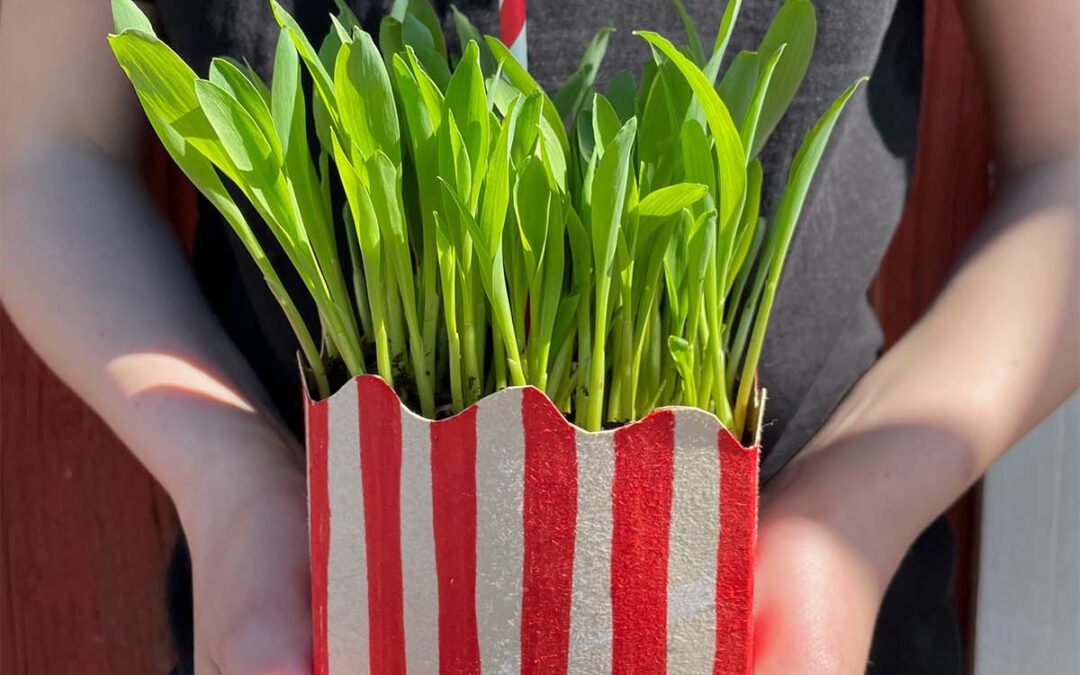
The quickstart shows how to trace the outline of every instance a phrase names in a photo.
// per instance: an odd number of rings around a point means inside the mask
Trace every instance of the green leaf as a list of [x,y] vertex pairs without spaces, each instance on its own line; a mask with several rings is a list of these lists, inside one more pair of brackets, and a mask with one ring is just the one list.
[[483,198],[480,211],[479,226],[481,230],[481,243],[488,251],[487,256],[489,263],[501,249],[502,231],[510,198],[510,142],[517,116],[512,110],[503,121],[488,166],[488,174],[484,184]]
[[[754,147],[761,115],[770,86],[771,79],[786,47],[782,45],[769,59],[760,75],[742,123],[741,136],[744,147],[749,148]],[[748,154],[748,161],[752,158]]]
[[362,26],[359,19],[345,0],[333,0],[339,12],[337,17],[342,25],[349,31]]
[[[400,179],[396,168],[387,155],[379,150],[366,163],[372,202],[384,246],[397,275],[404,275],[404,279],[399,278],[399,282],[411,288],[413,280],[413,273],[409,255],[407,232],[401,207]],[[406,301],[410,296],[415,298],[415,293],[406,293],[403,287],[402,295]]]
[[637,91],[635,106],[635,113],[639,118],[643,115],[647,102],[647,100],[652,91],[653,83],[658,75],[658,67],[656,58],[650,58],[645,63],[642,69],[640,84]]
[[290,142],[297,127],[304,128],[303,97],[300,82],[299,57],[286,31],[281,29],[276,49],[274,67],[274,75],[271,87],[271,114],[276,132],[281,142],[283,152],[288,153]]
[[[675,136],[678,130],[673,118],[674,106],[665,77],[657,77],[652,80],[651,87],[641,118],[638,146],[638,160],[645,165],[643,178],[648,178],[651,184],[657,181],[661,184],[670,181],[676,158],[674,150]],[[699,150],[708,154],[709,144],[707,139],[705,143]]]
[[336,135],[332,135],[332,141],[334,158],[352,217],[364,261],[365,268],[371,268],[375,271],[374,278],[380,278],[379,266],[381,262],[381,235],[376,214],[370,193],[365,183],[361,180],[347,154],[340,145]]
[[[595,150],[595,135],[593,129],[593,112],[592,108],[585,108],[576,120],[573,131],[579,154],[579,162],[586,166],[593,157]],[[584,174],[584,166],[581,173]]]
[[728,0],[715,41],[712,55],[704,68],[704,72],[709,82],[715,83],[721,65],[738,17],[741,8],[742,0]]
[[205,115],[232,161],[240,171],[249,175],[251,179],[266,185],[271,184],[280,168],[280,163],[275,161],[270,144],[251,115],[221,87],[209,81],[200,80],[195,83],[195,90]]
[[598,164],[594,181],[591,217],[595,272],[599,284],[605,281],[610,285],[610,277],[621,225],[627,192],[627,180],[630,167],[630,156],[637,128],[636,118],[632,118],[620,130],[608,145]]
[[474,203],[479,194],[480,180],[482,180],[489,150],[489,119],[487,99],[487,90],[479,62],[479,49],[477,43],[469,43],[456,70],[453,75],[446,90],[445,101],[446,109],[458,122],[476,179],[469,189],[470,203]]
[[274,15],[279,25],[287,31],[313,79],[315,89],[321,99],[332,122],[336,124],[337,104],[334,92],[334,84],[326,68],[312,45],[294,18],[275,0],[270,0]]
[[575,285],[580,292],[584,292],[584,287],[588,285],[592,270],[592,249],[590,233],[573,207],[566,203],[565,210],[567,217],[567,223],[566,227],[571,248],[572,270]]
[[444,61],[448,58],[444,35],[442,31],[441,22],[432,5],[426,0],[409,0],[406,15],[406,25],[408,18],[412,17],[419,21],[427,30],[430,36],[434,50]]
[[[543,93],[542,89],[514,57],[506,46],[497,39],[491,36],[486,36],[485,40],[492,52],[497,62],[502,64],[503,72],[510,83],[520,92],[526,95],[534,91],[539,91]],[[543,116],[547,126],[554,138],[558,140],[564,154],[568,153],[568,142],[562,120],[552,101],[544,93],[544,107]]]
[[438,85],[440,90],[444,90],[448,83],[451,75],[447,58],[444,52],[438,51],[436,42],[429,29],[420,18],[413,14],[406,14],[400,21],[400,39],[403,45],[412,48],[424,68]]
[[759,68],[760,62],[758,53],[753,51],[741,51],[736,56],[722,79],[717,91],[732,115],[733,120],[744,120],[754,94],[756,84],[759,80]]
[[150,35],[156,34],[149,19],[136,4],[133,0],[111,0],[111,7],[115,32],[119,34],[127,30],[135,30],[142,31]]
[[703,111],[713,137],[715,151],[717,159],[718,187],[718,212],[721,225],[729,223],[741,204],[745,183],[745,153],[737,130],[727,109],[704,74],[669,42],[654,32],[635,32],[667,56],[685,77]]
[[707,185],[707,199],[710,208],[716,205],[712,203],[712,196],[715,192],[715,184],[716,176],[715,165],[709,149],[709,140],[701,123],[697,119],[689,118],[684,122],[680,135],[681,153],[684,181],[700,183]]
[[515,126],[511,149],[511,155],[512,161],[515,166],[522,164],[526,157],[534,152],[540,135],[542,108],[543,104],[542,95],[538,92],[534,92],[523,99],[517,109],[518,120]]
[[[194,83],[198,78],[193,70],[167,46],[151,34],[135,30],[126,30],[123,34],[110,36],[109,41],[118,62],[127,75],[144,106],[171,126],[175,125],[178,121],[201,117],[200,104],[195,94]],[[202,137],[211,139],[213,132],[204,121],[200,128],[191,130],[202,133]]]
[[597,148],[602,150],[607,148],[621,129],[623,125],[614,109],[604,96],[600,94],[595,94],[593,102],[593,114],[592,121],[593,137]]
[[[440,173],[447,183],[453,187],[456,195],[471,205],[471,199],[473,179],[473,169],[466,145],[458,126],[453,112],[447,111],[447,122],[440,127],[438,134],[439,138],[438,147],[438,160]],[[469,208],[470,214],[473,209]]]
[[776,213],[766,246],[765,261],[759,267],[754,286],[761,287],[764,281],[764,289],[746,356],[736,400],[735,415],[736,432],[741,433],[750,397],[772,305],[778,283],[799,216],[818,164],[841,112],[851,97],[866,78],[861,78],[847,88],[805,136],[802,144],[792,163],[784,193]]
[[708,190],[705,185],[690,183],[680,183],[661,188],[645,196],[638,205],[638,214],[642,217],[666,218],[674,215],[696,203],[704,197]]
[[414,50],[410,47],[406,47],[406,55],[420,91],[421,98],[436,129],[440,125],[436,122],[443,119],[444,97],[439,86],[422,66]]
[[[559,205],[553,197],[549,202],[548,213],[553,215],[547,228],[547,240],[542,257],[542,290],[540,306],[539,328],[542,339],[551,340],[560,309],[566,309],[560,301],[563,294],[566,258],[565,253],[565,235],[566,221],[559,212]],[[572,309],[568,318],[572,317]]]
[[380,23],[378,44],[388,69],[391,69],[392,58],[396,55],[400,55],[405,49],[405,45],[401,23],[390,16],[384,16]]
[[613,75],[609,81],[605,95],[617,113],[621,122],[624,123],[635,114],[635,104],[637,93],[634,74],[627,70],[620,70]]
[[558,305],[557,315],[551,333],[552,337],[551,342],[557,351],[569,337],[576,320],[576,313],[581,297],[579,293],[574,292],[569,294],[560,294],[561,300]]
[[335,91],[341,114],[341,125],[349,140],[359,152],[361,160],[365,162],[377,152],[382,151],[396,164],[400,164],[400,132],[396,107],[390,82],[382,57],[371,38],[365,31],[358,30],[353,33],[353,43],[342,45],[337,57],[335,69]]
[[250,115],[272,148],[274,156],[280,158],[284,155],[270,110],[261,94],[245,73],[229,60],[218,58],[211,60],[209,80],[230,94]]
[[[757,235],[763,179],[763,172],[760,160],[754,159],[748,167],[748,181],[746,205],[741,218],[740,228],[733,257],[724,286],[721,290],[721,297],[725,297],[737,278],[741,274],[744,264],[753,264],[753,259],[748,259],[754,240]],[[738,296],[735,301],[739,301]]]
[[706,59],[699,34],[694,23],[681,0],[672,0],[685,29],[689,43],[689,47],[690,55],[696,64],[700,66],[705,66]]
[[441,100],[435,111],[435,118],[432,117],[432,109],[426,105],[421,95],[420,86],[409,67],[399,53],[392,56],[392,68],[398,92],[405,115],[413,151],[418,163],[416,169],[418,174],[425,173],[425,162],[432,162],[433,158],[420,157],[421,148],[435,135],[435,130],[441,123]]
[[748,157],[756,156],[788,108],[805,76],[813,53],[816,37],[816,14],[810,0],[786,0],[774,18],[759,47],[759,54],[773,54],[785,44],[785,49],[773,75],[765,98],[756,132],[754,145],[749,148]]
[[[684,383],[683,389],[684,396],[688,395],[692,397],[696,388],[695,383],[694,350],[691,344],[684,338],[672,335],[668,339],[668,350]],[[683,405],[694,405],[694,400],[682,400]]]
[[496,62],[494,57],[479,31],[463,12],[458,10],[456,6],[452,5],[450,7],[460,45],[466,45],[471,41],[475,41],[479,47],[481,67],[485,76],[489,76],[496,71]]
[[686,218],[679,218],[676,223],[674,236],[670,240],[664,256],[664,270],[666,290],[666,296],[671,307],[672,314],[678,319],[685,320],[685,315],[687,311],[686,281],[688,265],[688,246],[691,234],[692,222]]
[[514,193],[514,206],[519,228],[527,282],[531,284],[536,273],[544,257],[544,251],[548,238],[549,216],[552,197],[547,175],[539,158],[531,156],[526,158],[518,169]]
[[586,48],[577,71],[571,76],[555,96],[554,103],[563,120],[570,120],[574,119],[594,87],[601,64],[607,49],[610,36],[614,29],[606,26],[596,33]]
[[774,264],[769,276],[778,281],[781,270],[793,232],[818,164],[841,112],[859,87],[868,78],[861,78],[847,88],[832,104],[826,112],[806,135],[800,148],[793,161],[786,186],[772,227],[776,237],[776,246],[770,247]]

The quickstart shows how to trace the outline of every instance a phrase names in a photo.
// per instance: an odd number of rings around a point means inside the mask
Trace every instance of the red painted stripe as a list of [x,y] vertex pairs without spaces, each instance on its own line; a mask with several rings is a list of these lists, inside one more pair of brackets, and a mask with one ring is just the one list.
[[612,619],[613,623],[612,672],[616,675],[623,673],[643,673],[658,674],[666,672],[667,609],[667,565],[674,471],[674,414],[669,411],[660,411],[635,424],[623,428],[615,432],[615,470],[612,491],[613,524],[611,573]]
[[520,34],[526,18],[526,5],[525,0],[505,0],[500,7],[500,39],[508,48],[515,42]]
[[475,599],[476,571],[476,406],[454,417],[430,426],[433,522],[438,589],[438,637],[440,672],[445,675],[481,673]]
[[718,549],[716,601],[716,618],[717,630],[714,675],[748,675],[752,672],[753,636],[752,610],[753,606],[753,573],[757,524],[758,476],[758,450],[743,448],[727,430],[721,428],[718,439],[721,462],[720,540]]
[[307,404],[307,443],[309,487],[309,530],[310,542],[312,627],[313,637],[313,675],[329,675],[327,628],[328,571],[330,540],[330,515],[327,456],[328,444],[328,405],[326,401],[316,403],[309,400]]
[[400,404],[395,394],[382,380],[372,376],[357,379],[358,391],[360,454],[363,490],[368,577],[370,670],[375,675],[405,674],[406,661],[403,617],[400,512],[401,435]]
[[524,390],[521,408],[525,442],[524,494],[523,498],[524,542],[521,642],[521,675],[566,673],[568,661],[575,536],[577,512],[577,467],[574,429],[540,391],[530,388]]

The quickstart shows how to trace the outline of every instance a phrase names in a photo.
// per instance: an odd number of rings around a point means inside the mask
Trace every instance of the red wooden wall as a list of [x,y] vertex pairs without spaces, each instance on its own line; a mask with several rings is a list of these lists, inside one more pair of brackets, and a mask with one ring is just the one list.
[[[40,363],[3,314],[0,318],[0,673],[7,675],[95,675],[164,673],[172,662],[162,614],[162,576],[177,524],[169,501],[96,416],[81,403]],[[912,192],[903,222],[871,293],[890,341],[895,341],[926,308],[945,279],[952,260],[984,210],[987,198],[988,130],[983,104],[960,24],[951,0],[927,0],[926,70],[919,153]],[[189,239],[193,206],[191,192],[178,187],[175,173],[158,154],[147,165],[148,180],[164,210]],[[969,627],[970,569],[974,547],[971,538],[973,501],[963,500],[951,514],[960,534],[962,565],[958,603],[965,625]]]

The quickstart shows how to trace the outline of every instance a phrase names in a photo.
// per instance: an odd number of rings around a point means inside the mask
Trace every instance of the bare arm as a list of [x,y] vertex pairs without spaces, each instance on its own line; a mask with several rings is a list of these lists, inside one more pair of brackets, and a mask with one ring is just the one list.
[[883,591],[913,540],[1009,448],[1080,386],[1080,169],[1078,163],[1077,43],[1079,6],[1072,0],[1049,0],[1021,8],[1008,0],[963,0],[965,17],[991,91],[1001,180],[981,234],[930,311],[861,381],[805,453],[783,472],[764,506],[760,546],[758,614],[763,639],[758,672],[861,673]]
[[111,27],[109,4],[100,0],[5,0],[0,25],[0,287],[4,304],[20,331],[55,372],[96,410],[173,497],[191,545],[195,575],[198,672],[245,673],[270,664],[283,673],[300,672],[306,661],[306,555],[302,472],[294,441],[266,414],[257,380],[209,310],[170,231],[151,205],[136,166],[146,129],[136,99],[104,40]]
[[[207,307],[173,236],[150,202],[136,165],[147,130],[137,103],[103,37],[112,29],[107,3],[85,1],[73,3],[5,1],[0,47],[3,81],[0,203],[3,219],[0,272],[5,307],[35,349],[60,376],[97,411],[176,499],[195,470],[222,451],[244,452],[230,441],[256,432],[268,441],[279,432],[259,412],[260,389],[254,377]],[[33,45],[52,29],[60,30],[46,50]]]

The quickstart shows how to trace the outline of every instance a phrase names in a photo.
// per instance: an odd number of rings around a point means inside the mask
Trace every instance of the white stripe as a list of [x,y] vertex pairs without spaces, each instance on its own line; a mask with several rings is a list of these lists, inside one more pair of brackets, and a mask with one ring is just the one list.
[[407,673],[434,673],[439,671],[438,636],[438,593],[434,541],[430,454],[430,424],[402,407],[401,414],[402,436],[402,462],[400,479],[403,612]]
[[718,442],[719,424],[714,416],[697,410],[677,409],[675,415],[673,502],[669,546],[667,602],[668,606],[668,672],[688,675],[713,673],[716,629],[715,595],[716,591],[716,569],[720,524],[720,462]]
[[527,20],[522,25],[521,30],[517,38],[512,44],[508,46],[510,52],[521,65],[524,69],[528,70],[527,43]]
[[588,433],[577,429],[576,434],[578,477],[577,521],[576,525],[568,673],[589,675],[611,672],[612,621],[610,583],[612,524],[611,494],[614,472],[614,433]]
[[331,517],[328,574],[328,656],[330,673],[368,673],[369,667],[368,592],[360,452],[356,381],[351,381],[328,400],[328,491]]
[[522,599],[523,552],[524,431],[521,416],[521,389],[500,392],[480,402],[477,413],[476,487],[477,491],[477,557],[476,608],[482,673],[487,674],[516,674],[520,668],[520,615]]

